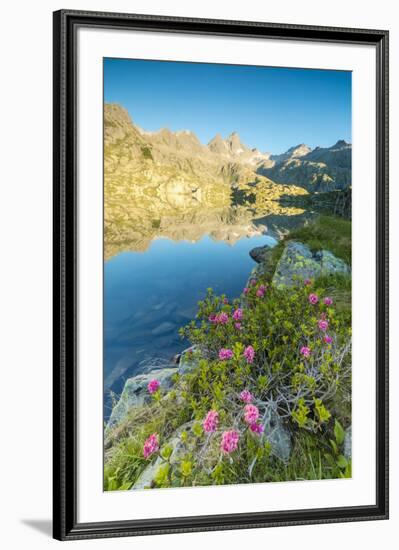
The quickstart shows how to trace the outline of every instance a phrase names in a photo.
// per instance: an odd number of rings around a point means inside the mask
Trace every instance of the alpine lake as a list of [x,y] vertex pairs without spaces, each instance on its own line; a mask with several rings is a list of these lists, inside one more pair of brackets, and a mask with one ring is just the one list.
[[189,345],[179,335],[179,329],[195,317],[199,300],[203,299],[209,287],[230,299],[239,297],[255,264],[249,253],[254,247],[275,245],[283,235],[305,224],[315,216],[315,211],[295,206],[285,206],[276,201],[264,201],[260,204],[235,200],[230,196],[221,201],[201,201],[201,197],[195,194],[173,193],[151,202],[150,208],[143,208],[139,202],[130,206],[130,221],[127,232],[116,225],[105,229],[104,286],[104,416],[106,421],[112,409],[112,395],[119,396],[127,379],[156,365],[168,365],[173,361],[173,357]]

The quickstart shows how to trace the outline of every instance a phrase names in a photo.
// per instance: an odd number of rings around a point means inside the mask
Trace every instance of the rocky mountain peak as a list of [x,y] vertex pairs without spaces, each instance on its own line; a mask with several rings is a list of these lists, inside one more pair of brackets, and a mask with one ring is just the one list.
[[107,126],[120,127],[124,127],[128,126],[130,127],[133,123],[132,119],[127,110],[118,104],[109,103],[104,105],[104,119]]
[[240,155],[250,151],[241,141],[239,134],[235,130],[225,139],[218,133],[208,144],[208,148],[213,152],[218,154],[231,155]]
[[279,164],[289,160],[296,159],[303,157],[310,153],[312,151],[311,147],[310,147],[303,143],[299,144],[290,148],[284,153],[277,155],[271,155],[270,158],[272,160],[277,164]]
[[143,138],[139,130],[134,125],[130,115],[126,109],[117,104],[104,104],[104,141],[105,145],[110,145],[123,139],[125,146],[131,148],[140,147],[143,142]]
[[201,144],[197,136],[194,132],[187,130],[181,130],[177,132],[176,131],[176,136],[181,144],[189,146],[190,145],[201,146]]
[[227,154],[228,152],[228,148],[226,143],[223,139],[219,132],[217,133],[213,139],[208,143],[208,148],[213,152],[217,154]]
[[248,149],[241,141],[239,134],[235,131],[230,134],[226,140],[225,140],[228,148],[231,154],[235,155],[244,153],[244,152],[248,151]]
[[330,148],[335,149],[337,149],[349,147],[352,145],[343,139],[340,140],[339,140]]
[[312,151],[311,147],[303,143],[300,144],[289,149],[292,158],[298,158],[302,156],[304,156]]

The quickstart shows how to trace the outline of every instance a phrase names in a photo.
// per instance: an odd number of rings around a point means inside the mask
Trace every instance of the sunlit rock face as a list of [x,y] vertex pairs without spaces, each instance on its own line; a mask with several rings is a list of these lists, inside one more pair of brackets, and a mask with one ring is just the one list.
[[[175,240],[199,241],[203,235],[208,234],[211,238],[233,244],[242,237],[250,237],[261,233],[265,228],[253,222],[258,218],[273,214],[288,215],[301,213],[301,209],[281,206],[277,202],[280,196],[307,194],[304,189],[293,185],[281,185],[256,172],[256,167],[261,163],[266,163],[270,155],[245,147],[236,131],[224,140],[219,135],[208,145],[202,145],[194,133],[187,130],[174,133],[167,129],[152,133],[146,132],[134,125],[127,111],[118,105],[106,104],[104,111],[104,209],[105,231],[105,260],[123,251],[145,251],[153,239],[163,237]],[[232,193],[233,189],[242,191],[242,199],[240,205],[233,201]]]

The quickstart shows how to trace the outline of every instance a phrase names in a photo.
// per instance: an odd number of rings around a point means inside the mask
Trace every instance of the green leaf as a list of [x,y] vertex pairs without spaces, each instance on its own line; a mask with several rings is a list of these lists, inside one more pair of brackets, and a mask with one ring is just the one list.
[[110,491],[117,490],[118,486],[118,485],[116,481],[115,477],[109,477],[108,479],[107,486],[107,490]]
[[270,442],[269,441],[265,441],[263,449],[266,456],[269,456],[272,450],[272,446]]
[[186,460],[181,463],[180,471],[184,477],[189,477],[187,476],[191,475],[192,469],[192,464],[190,461]]
[[223,463],[219,463],[214,469],[211,475],[216,484],[223,484],[225,480],[224,471],[224,467]]
[[168,445],[166,445],[166,446],[162,448],[160,455],[166,460],[170,457],[173,451],[173,450],[172,446]]
[[258,387],[262,390],[263,390],[267,387],[268,383],[268,379],[267,376],[263,375],[260,375],[258,378]]
[[348,463],[347,459],[342,455],[339,455],[337,459],[337,464],[341,469],[346,468],[346,467]]
[[203,431],[202,427],[199,423],[195,423],[192,428],[193,433],[198,437],[200,437],[202,435]]
[[314,399],[315,407],[318,416],[321,424],[327,421],[328,421],[331,416],[330,412],[328,411],[320,399]]
[[343,444],[345,437],[345,432],[338,420],[335,420],[334,431],[335,438],[338,445],[340,446]]
[[308,415],[310,411],[306,404],[304,399],[301,397],[298,401],[298,405],[296,409],[291,413],[294,420],[298,425],[300,427],[304,427],[307,423],[308,419]]
[[333,448],[335,454],[338,454],[338,448],[336,442],[334,440],[330,439],[330,443],[332,448]]
[[168,479],[169,469],[170,467],[168,463],[165,463],[160,466],[155,475],[154,480],[158,486],[163,486],[167,484],[168,483]]

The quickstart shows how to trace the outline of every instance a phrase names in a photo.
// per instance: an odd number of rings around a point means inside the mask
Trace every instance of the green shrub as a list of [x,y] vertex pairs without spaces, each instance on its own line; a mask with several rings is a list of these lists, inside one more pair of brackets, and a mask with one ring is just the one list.
[[143,156],[145,159],[149,159],[153,160],[153,155],[152,157],[151,149],[149,147],[145,146],[141,148],[141,149]]
[[[223,405],[226,398],[230,400],[243,388],[257,396],[258,403],[266,407],[272,404],[284,418],[296,419],[298,414],[305,415],[305,405],[308,410],[302,427],[316,432],[325,419],[321,408],[328,405],[340,386],[350,384],[350,349],[351,339],[350,318],[345,311],[340,313],[332,306],[324,305],[325,290],[318,285],[279,290],[271,286],[266,288],[264,297],[258,297],[259,289],[265,286],[260,280],[250,288],[245,300],[245,307],[237,300],[231,304],[224,304],[223,299],[216,296],[210,291],[206,299],[200,303],[197,319],[182,330],[182,335],[189,339],[199,350],[199,368],[187,377],[190,398],[199,414],[203,414],[207,408]],[[233,353],[231,360],[219,360],[218,356],[220,349],[229,349]],[[228,317],[228,323],[209,322],[215,314],[225,313]],[[251,363],[245,359],[244,352],[250,345],[254,349],[255,357]],[[242,313],[243,317],[238,330],[232,316],[238,308]],[[311,304],[308,298],[309,294],[319,295],[318,304]],[[319,329],[319,322],[324,320],[328,325],[326,330]],[[326,335],[333,339],[328,345],[324,340]],[[299,405],[303,399],[304,407]]]

